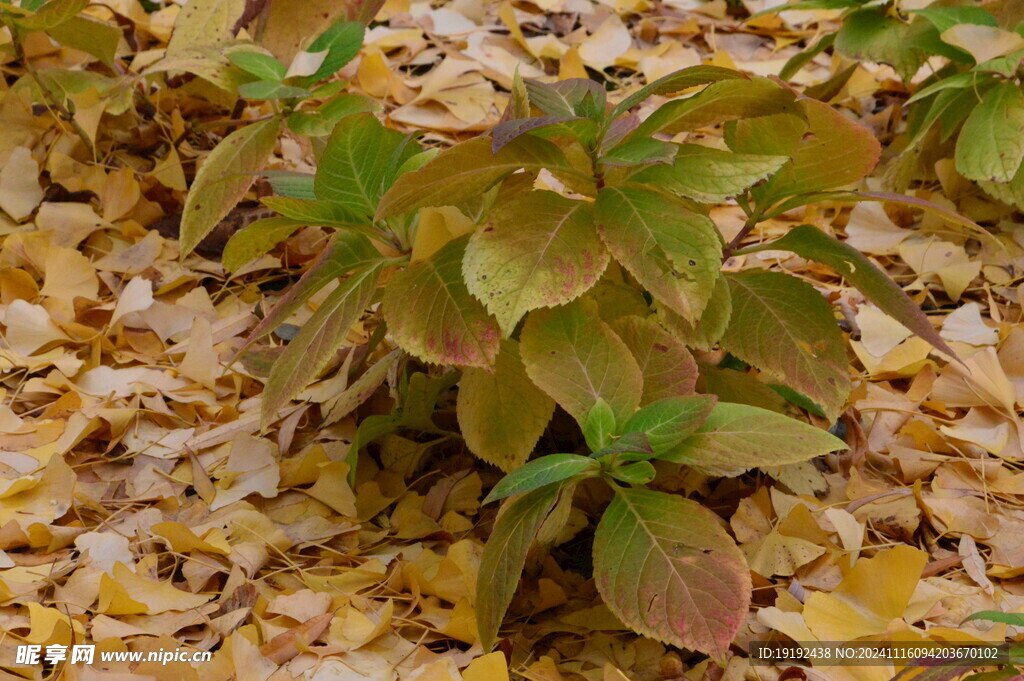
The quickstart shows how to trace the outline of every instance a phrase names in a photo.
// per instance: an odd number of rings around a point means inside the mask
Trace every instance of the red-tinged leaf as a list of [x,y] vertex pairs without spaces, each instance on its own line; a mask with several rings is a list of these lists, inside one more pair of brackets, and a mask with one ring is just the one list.
[[571,166],[560,149],[551,142],[529,135],[524,135],[514,139],[494,154],[491,149],[491,141],[486,138],[475,138],[457,145],[440,154],[418,170],[401,175],[384,195],[377,207],[374,220],[378,221],[407,212],[416,208],[428,206],[455,205],[473,198],[487,190],[507,174],[523,168],[571,171]]
[[699,503],[675,495],[643,489],[615,488],[615,497],[598,524],[594,539],[594,576],[599,591],[610,610],[623,622],[644,635],[681,648],[691,648],[723,659],[731,641],[746,617],[751,595],[751,580],[742,553],[721,526],[717,516]]
[[719,273],[722,250],[720,239],[710,218],[689,209],[683,201],[670,195],[641,187],[627,186],[602,189],[595,205],[595,220],[602,238],[618,261],[637,278],[657,301],[690,321],[698,319],[710,296]]
[[577,116],[548,116],[510,120],[500,123],[491,130],[492,152],[496,154],[505,146],[516,138],[529,132],[548,126],[553,126],[572,121],[583,120]]
[[469,292],[462,278],[462,262],[469,235],[448,242],[429,258],[412,266],[396,275],[389,281],[382,303],[383,314],[393,335],[402,348],[425,361],[437,364],[489,368],[493,366],[498,352],[501,333],[497,322]]
[[832,238],[810,225],[802,225],[787,233],[783,238],[743,251],[748,252],[763,250],[788,250],[804,258],[824,264],[834,269],[862,292],[884,312],[944,353],[955,357],[955,353],[940,336],[917,305],[907,296],[899,286],[865,256],[845,243]]
[[803,394],[819,405],[830,419],[834,419],[842,409],[851,388],[844,342],[831,307],[813,287],[789,275],[773,272],[753,270],[727,275],[732,303],[731,319],[720,343],[726,350],[787,386]]
[[760,204],[767,205],[785,197],[833,189],[857,182],[867,176],[877,163],[881,152],[881,147],[871,131],[822,102],[810,99],[801,99],[799,105],[807,124],[802,133],[793,128],[797,120],[793,117],[784,117],[787,124],[784,130],[777,129],[784,121],[780,119],[768,118],[740,121],[731,128],[726,140],[734,152],[749,154],[778,154],[792,157],[767,182],[755,188],[752,193]]
[[638,407],[642,392],[642,375],[628,348],[599,316],[596,303],[585,297],[562,307],[534,311],[528,316],[521,335],[521,351],[527,373],[533,382],[549,395],[582,425],[591,409],[602,399],[609,405],[618,422],[624,422]]
[[691,354],[681,342],[653,321],[631,315],[614,320],[611,327],[627,346],[640,367],[643,378],[643,390],[641,406],[663,399],[693,394],[698,374],[698,368]]
[[510,335],[519,321],[529,310],[563,304],[581,295],[595,284],[605,269],[610,258],[594,227],[590,203],[566,199],[551,191],[531,191],[514,196],[491,211],[480,229],[473,234],[467,247],[463,267],[467,287],[497,319],[505,334]]
[[554,506],[560,491],[559,485],[550,485],[533,491],[510,502],[502,509],[484,549],[480,565],[475,606],[481,646],[488,653],[493,647],[506,611],[519,583],[529,549],[541,526]]

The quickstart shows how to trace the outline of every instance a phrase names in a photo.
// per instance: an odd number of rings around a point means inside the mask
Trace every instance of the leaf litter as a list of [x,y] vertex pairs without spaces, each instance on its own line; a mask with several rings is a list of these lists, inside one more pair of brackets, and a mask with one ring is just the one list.
[[[360,418],[391,411],[396,355],[370,380],[351,378],[375,329],[353,324],[350,348],[263,432],[260,423],[262,385],[289,329],[303,325],[330,291],[319,293],[243,359],[229,364],[257,322],[324,245],[324,230],[304,227],[277,249],[229,277],[216,254],[179,259],[178,241],[150,227],[181,212],[188,178],[223,130],[198,129],[185,122],[221,111],[204,87],[168,89],[148,117],[130,113],[117,96],[83,84],[73,96],[75,118],[94,144],[98,160],[88,158],[73,131],[33,111],[24,90],[6,89],[0,111],[0,321],[3,331],[0,353],[0,624],[7,640],[45,645],[90,641],[109,651],[186,647],[215,652],[207,664],[111,663],[102,674],[117,678],[495,681],[514,675],[533,680],[775,679],[781,670],[749,666],[747,644],[779,633],[804,642],[888,635],[1002,641],[1011,626],[963,620],[978,610],[1024,609],[1024,471],[1024,331],[1020,282],[1024,253],[1019,228],[983,240],[933,216],[891,203],[821,204],[780,215],[752,237],[759,242],[805,222],[846,238],[910,292],[963,363],[951,361],[883,314],[831,271],[782,250],[732,256],[727,269],[780,269],[799,275],[843,309],[855,389],[841,423],[850,451],[721,481],[692,472],[670,484],[679,492],[703,498],[731,529],[752,569],[754,603],[727,660],[711,661],[633,635],[601,604],[585,557],[595,512],[607,499],[584,497],[564,510],[565,526],[531,556],[498,652],[482,655],[473,611],[482,545],[496,512],[480,501],[501,474],[475,459],[439,425],[454,418],[452,390],[444,389],[430,436],[385,435],[350,482],[348,461]],[[724,0],[557,0],[431,3],[387,0],[356,61],[340,75],[384,106],[384,118],[399,131],[423,130],[434,145],[448,145],[499,123],[515,74],[542,79],[601,76],[618,97],[678,68],[708,62],[769,76],[835,16],[835,11],[803,10],[745,20]],[[137,70],[155,62],[153,50],[178,50],[170,28],[185,5],[108,0],[89,10],[98,21],[128,21]],[[831,100],[885,141],[897,116],[885,89],[899,86],[891,67],[860,63]],[[940,181],[917,196],[1009,228],[1016,217],[1001,204],[957,193]],[[28,46],[30,57],[85,74],[94,57],[38,40]],[[285,132],[276,144],[273,169],[309,171],[313,149]],[[792,78],[799,87],[826,81],[846,66],[819,54]],[[885,679],[892,669],[830,667],[821,678]],[[439,209],[440,243],[419,246],[428,254],[466,230]],[[712,213],[723,231],[744,221],[738,207],[725,203]],[[4,646],[0,666],[14,670],[13,647]],[[778,2],[745,0],[751,15]],[[67,665],[65,678],[100,677]],[[259,181],[246,198],[266,193]]]

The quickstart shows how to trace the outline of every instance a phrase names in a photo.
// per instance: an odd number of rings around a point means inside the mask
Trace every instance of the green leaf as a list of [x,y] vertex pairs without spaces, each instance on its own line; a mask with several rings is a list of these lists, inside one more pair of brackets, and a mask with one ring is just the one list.
[[706,421],[717,400],[713,395],[699,395],[686,398],[674,397],[657,401],[643,407],[631,416],[622,427],[622,433],[641,432],[645,434],[655,456],[661,456],[691,435]]
[[[385,128],[372,114],[364,113],[345,117],[336,125],[318,165],[315,182],[317,197],[339,202],[360,215],[372,216],[385,190],[384,178],[388,171],[392,153],[402,144],[404,137],[401,133]],[[406,154],[399,162],[403,162],[417,151],[415,145],[410,145]]]
[[531,104],[547,114],[558,116],[586,116],[581,107],[588,98],[592,102],[600,102],[602,110],[605,96],[605,92],[601,86],[593,80],[581,78],[563,80],[548,84],[533,80],[526,80],[525,84]]
[[795,94],[766,78],[754,77],[749,80],[727,80],[711,84],[699,93],[688,98],[673,100],[663,105],[653,113],[631,134],[630,138],[647,137],[659,132],[674,134],[732,120],[782,113],[799,113],[795,103]]
[[349,275],[324,301],[274,363],[262,397],[262,421],[265,425],[274,419],[279,409],[302,390],[323,371],[338,349],[345,345],[347,333],[369,304],[376,290],[381,267],[377,264],[362,268]]
[[370,266],[380,260],[380,254],[365,237],[356,233],[342,232],[335,235],[330,243],[311,265],[295,285],[291,286],[266,316],[247,336],[241,349],[236,353],[236,358],[253,342],[264,336],[282,323],[304,304],[318,291],[332,281],[358,268]]
[[461,266],[468,235],[449,242],[425,261],[420,262],[397,274],[390,280],[382,302],[383,314],[395,339],[404,350],[426,361],[437,364],[488,368],[493,366],[498,352],[501,335],[499,325],[479,301],[472,297],[462,279]]
[[457,145],[442,153],[418,170],[401,175],[384,196],[377,208],[375,220],[382,220],[424,206],[456,205],[473,198],[489,189],[506,175],[522,168],[538,169],[543,168],[571,171],[571,166],[559,148],[552,143],[529,135],[523,135],[512,141],[495,154],[491,152],[491,141],[486,138],[475,138]]
[[712,221],[705,216],[692,211],[680,199],[650,189],[628,186],[601,189],[595,207],[595,217],[600,235],[614,256],[650,293],[656,300],[691,321],[698,318],[705,307],[719,273],[722,250],[720,238]]
[[353,21],[337,22],[314,40],[305,51],[313,53],[327,51],[328,53],[316,72],[307,78],[306,83],[314,83],[335,73],[345,66],[358,54],[363,42],[365,27],[362,23]]
[[761,250],[788,250],[804,258],[827,265],[838,272],[887,314],[946,354],[955,356],[954,352],[939,335],[920,309],[899,286],[865,256],[847,244],[830,237],[811,225],[801,225],[787,233],[784,237],[768,244],[744,250],[745,253]]
[[537,533],[554,506],[560,492],[560,485],[555,484],[535,490],[508,503],[502,510],[487,541],[480,561],[479,574],[487,577],[478,579],[475,606],[481,646],[488,653],[493,647],[506,611],[519,583],[529,549]]
[[652,481],[656,475],[656,470],[652,464],[648,461],[638,461],[615,467],[609,471],[610,475],[614,478],[632,485],[643,485]]
[[114,66],[118,44],[122,37],[122,32],[120,28],[82,15],[71,18],[47,30],[47,34],[54,40],[64,46],[90,54],[114,70]]
[[[790,156],[791,160],[785,164],[765,183],[754,188],[752,192],[759,205],[767,205],[784,197],[832,189],[860,181],[874,168],[880,156],[881,147],[871,131],[822,102],[805,98],[799,102],[807,121],[807,128],[796,137],[797,130],[790,129],[780,136],[774,121],[763,119],[737,122],[727,140],[733,151],[744,153],[773,153]],[[781,140],[773,148],[772,140]]]
[[41,7],[35,13],[24,16],[14,17],[12,21],[16,26],[25,31],[40,30],[50,30],[70,20],[84,10],[88,4],[88,0],[52,0]]
[[1024,92],[1017,84],[1006,82],[995,86],[984,95],[981,102],[968,117],[964,124],[957,141],[955,156],[957,170],[968,179],[979,181],[1010,182],[1024,159]]
[[743,555],[722,527],[716,515],[696,502],[676,495],[642,489],[616,488],[614,498],[598,524],[594,539],[594,579],[606,605],[623,622],[641,634],[680,648],[694,649],[724,659],[730,642],[746,618],[751,595],[750,576]]
[[245,99],[266,100],[291,99],[301,97],[309,97],[312,93],[304,88],[286,85],[277,81],[262,80],[239,85],[238,94]]
[[575,454],[561,454],[549,454],[531,461],[504,476],[481,503],[486,504],[514,495],[526,493],[547,485],[570,479],[588,472],[597,472],[600,468],[600,464],[592,458]]
[[988,76],[973,70],[968,72],[956,74],[949,77],[940,79],[916,91],[913,96],[907,100],[906,105],[909,105],[926,98],[938,92],[949,89],[961,89],[974,86],[981,80],[985,79]]
[[668,164],[672,163],[678,148],[675,144],[651,138],[641,138],[631,138],[631,139],[614,147],[599,159],[600,163],[610,167],[658,164]]
[[497,319],[505,335],[510,335],[521,318],[532,309],[559,305],[571,301],[592,287],[602,275],[610,258],[594,227],[590,204],[565,198],[552,191],[528,191],[498,203],[470,239],[463,266],[466,285]]
[[509,472],[525,463],[553,415],[555,404],[546,394],[534,385],[527,375],[520,355],[518,343],[506,338],[501,344],[493,372],[482,369],[468,368],[463,371],[457,399],[457,414],[460,430],[470,451],[483,460]]
[[939,7],[935,6],[910,11],[929,20],[940,33],[960,24],[984,25],[994,27],[999,26],[996,18],[988,11],[982,7],[967,6],[949,7]]
[[775,412],[748,405],[719,402],[703,425],[693,435],[659,458],[671,462],[689,465],[711,475],[734,475],[749,468],[784,465],[807,460],[830,452],[848,448],[843,441],[824,430]]
[[989,621],[1008,624],[1013,626],[1024,627],[1024,613],[1010,613],[986,610],[973,613],[962,621],[965,622],[979,620]]
[[730,368],[719,366],[701,365],[701,375],[704,391],[718,396],[720,402],[727,402],[749,405],[780,413],[787,413],[787,401],[772,387],[762,382],[754,375]]
[[282,197],[312,200],[316,198],[314,190],[314,175],[310,174],[290,171],[266,170],[262,174],[269,182],[273,191]]
[[600,459],[612,454],[620,454],[618,461],[633,461],[653,458],[654,453],[645,433],[633,432],[623,434],[606,447],[591,453],[590,458]]
[[630,179],[635,182],[653,184],[665,190],[703,202],[716,203],[737,195],[752,185],[765,179],[776,171],[789,160],[788,156],[780,155],[741,154],[693,144],[683,144],[679,149],[671,166],[655,166],[643,170]]
[[535,310],[528,316],[521,334],[521,351],[527,373],[533,382],[549,395],[582,425],[588,413],[600,398],[610,406],[618,422],[624,422],[638,407],[642,391],[642,376],[627,347],[599,317],[596,302],[583,298],[558,308]]
[[866,8],[849,13],[845,18],[835,40],[835,47],[838,52],[850,59],[880,63],[891,65],[904,81],[909,81],[924,62],[928,55],[916,47],[910,39],[911,29],[909,25],[897,18],[889,16],[883,8]]
[[291,235],[306,223],[285,217],[272,217],[256,221],[242,228],[231,236],[223,250],[221,261],[227,271],[233,273],[245,265],[268,252]]
[[643,378],[643,392],[640,405],[647,405],[662,399],[692,394],[697,378],[698,370],[692,356],[682,343],[652,320],[629,314],[610,323],[614,331],[629,349],[641,370]]
[[283,80],[287,71],[286,67],[273,56],[259,52],[237,51],[229,54],[228,58],[231,63],[252,75],[264,81],[279,81]]
[[731,80],[748,79],[746,75],[736,70],[710,65],[699,65],[679,70],[657,79],[628,96],[615,106],[608,118],[609,121],[614,120],[650,97],[656,95],[672,95],[693,87],[725,80]]
[[324,136],[330,134],[338,122],[347,116],[363,113],[375,113],[381,111],[381,105],[376,101],[362,95],[349,93],[335,97],[317,108],[294,112],[288,116],[287,121],[289,128],[297,134],[314,137]]
[[[836,33],[828,33],[815,42],[813,46],[809,46],[787,61],[783,67],[779,72],[779,77],[786,81],[790,80],[804,67],[812,61],[815,57],[826,49],[833,46]],[[776,11],[786,6],[781,6],[778,8],[773,8],[763,12],[770,12]]]
[[615,415],[609,405],[602,398],[598,398],[594,406],[589,409],[582,425],[582,431],[588,447],[593,451],[600,451],[611,444],[613,436],[617,431]]
[[275,146],[281,119],[275,118],[248,125],[233,132],[212,150],[200,168],[189,191],[183,211],[180,234],[180,245],[182,258],[191,252],[199,243],[228,213],[244,196],[257,177],[257,173]]
[[340,227],[363,226],[367,222],[365,217],[361,217],[344,204],[330,200],[318,199],[313,200],[283,197],[266,197],[261,200],[263,204],[285,217],[309,225],[332,227]]
[[830,305],[812,286],[789,275],[773,272],[751,270],[727,275],[733,307],[731,319],[720,344],[735,356],[759,369],[779,382],[804,394],[819,404],[830,418],[835,418],[842,408],[851,388],[844,342]]

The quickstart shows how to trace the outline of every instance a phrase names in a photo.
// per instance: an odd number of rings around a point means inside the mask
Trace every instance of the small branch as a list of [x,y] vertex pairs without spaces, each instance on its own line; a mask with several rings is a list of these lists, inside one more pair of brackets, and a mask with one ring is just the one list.
[[67,123],[74,131],[85,146],[91,158],[95,161],[96,157],[95,148],[87,133],[75,119],[73,114],[61,103],[59,99],[42,80],[37,72],[28,59],[24,51],[21,39],[15,28],[10,31],[16,59],[22,63],[27,73],[40,90],[49,107],[56,112],[56,117]]
[[741,229],[729,242],[723,250],[722,262],[725,262],[737,249],[741,245],[743,241],[754,229],[760,220],[761,216],[761,212],[753,212],[748,218]]

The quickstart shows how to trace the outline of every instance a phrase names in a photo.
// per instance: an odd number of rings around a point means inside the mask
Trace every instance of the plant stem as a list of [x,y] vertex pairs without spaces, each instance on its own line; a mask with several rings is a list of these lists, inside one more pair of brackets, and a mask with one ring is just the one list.
[[744,239],[752,232],[761,218],[761,211],[754,211],[748,218],[741,229],[729,242],[723,250],[722,262],[725,262],[741,244]]
[[86,132],[74,118],[73,114],[61,103],[59,99],[42,80],[39,75],[26,56],[21,39],[16,29],[10,29],[12,43],[15,53],[16,60],[21,62],[29,76],[40,90],[49,107],[56,112],[56,117],[69,124],[85,146],[91,158],[95,161],[96,157],[94,144]]

